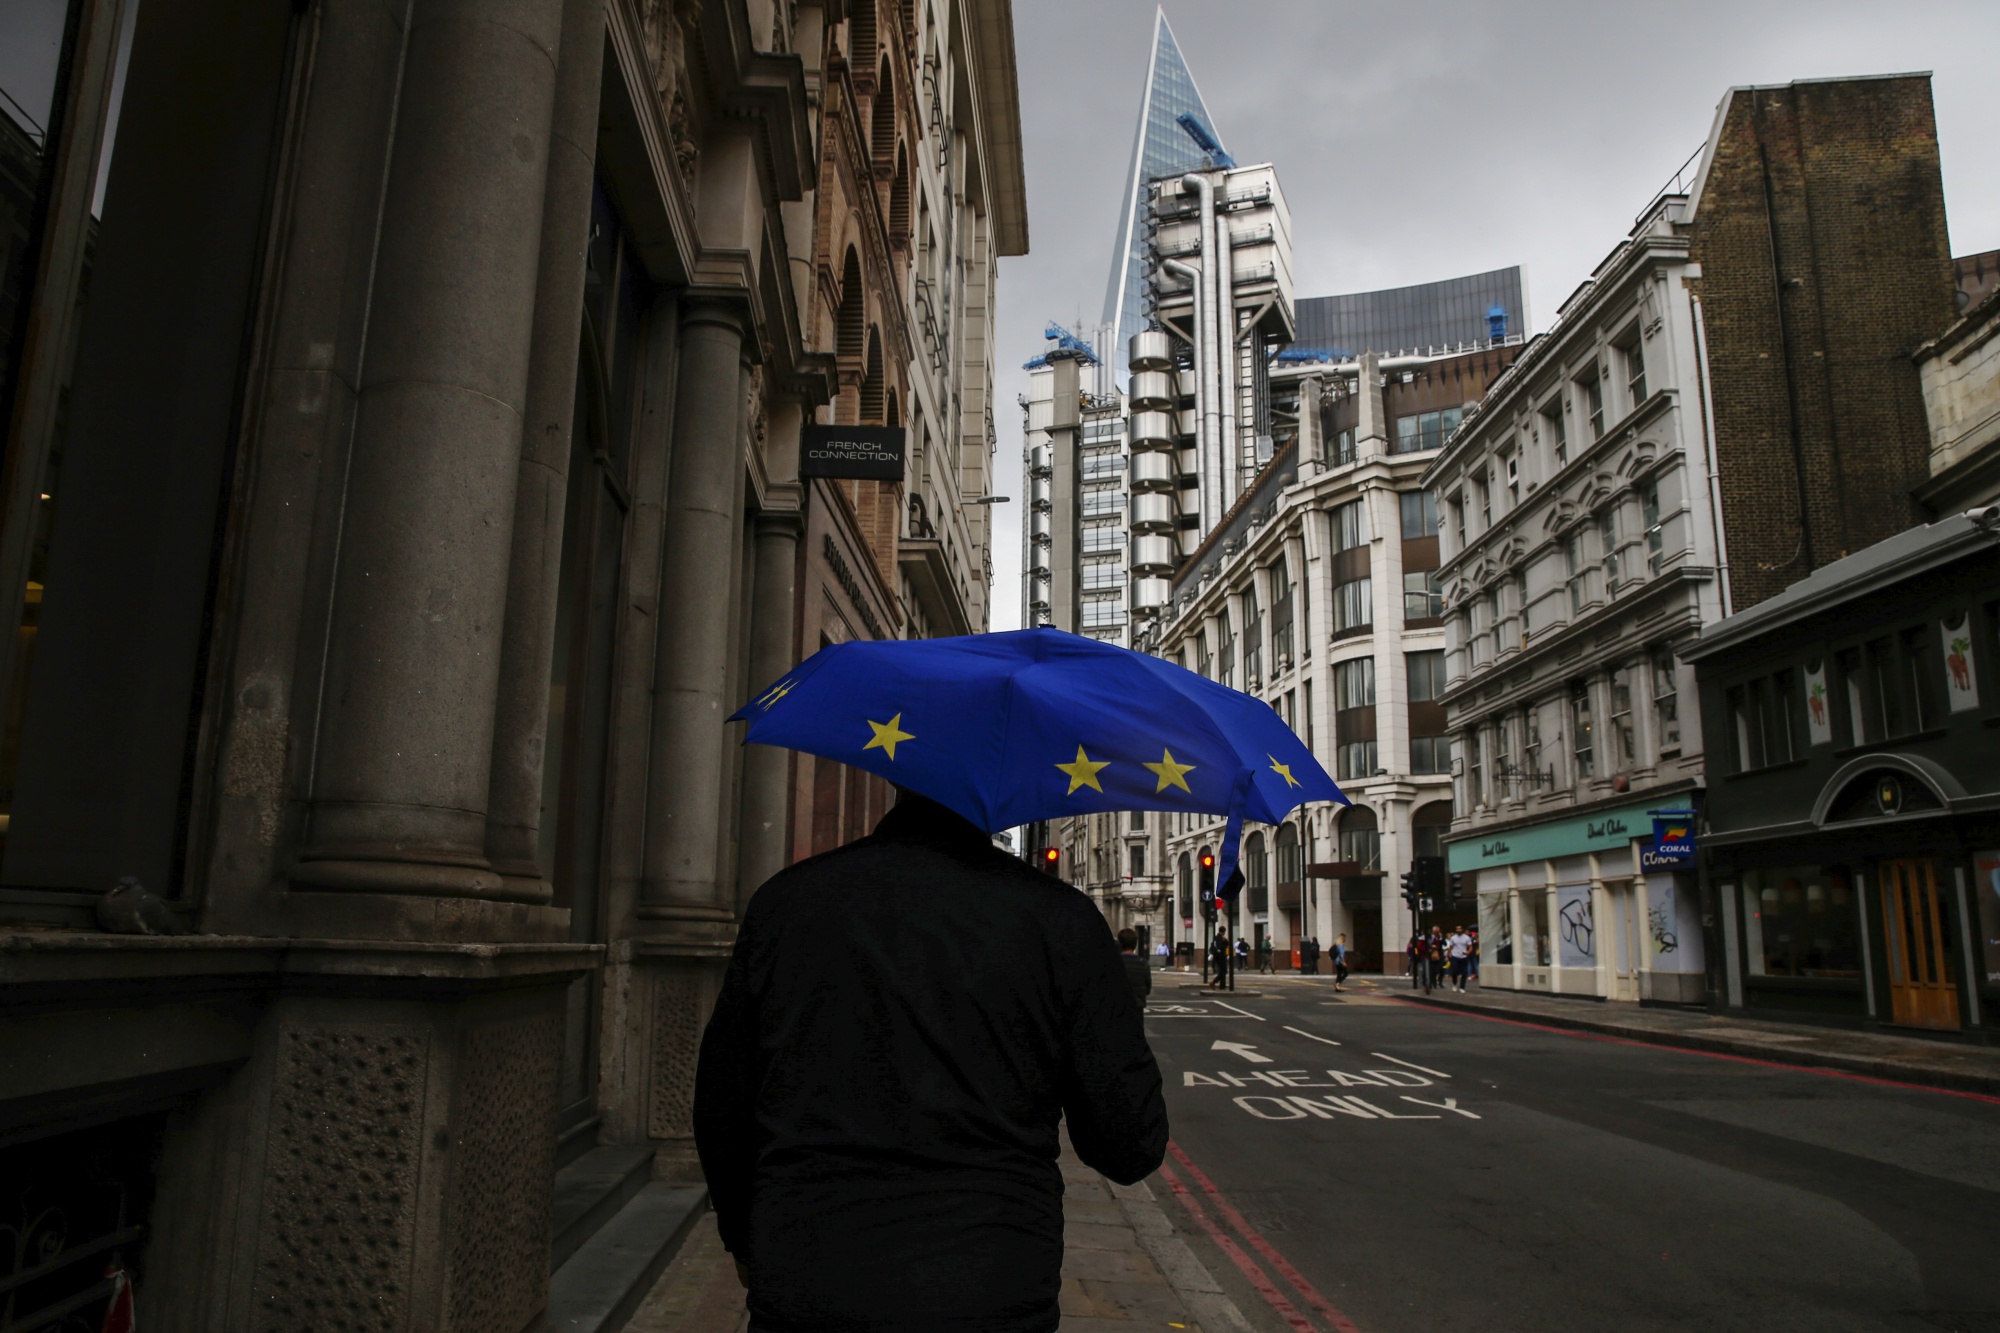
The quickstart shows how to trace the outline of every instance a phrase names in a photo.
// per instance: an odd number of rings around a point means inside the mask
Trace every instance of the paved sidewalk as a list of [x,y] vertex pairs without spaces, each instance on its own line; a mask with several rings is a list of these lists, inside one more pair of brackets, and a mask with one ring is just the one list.
[[1879,1078],[2000,1096],[2000,1047],[1874,1031],[1863,1031],[1708,1013],[1704,1011],[1474,989],[1462,996],[1443,989],[1427,994],[1405,988],[1384,987],[1380,993],[1436,1008],[1464,1010],[1664,1045],[1730,1054],[1794,1065],[1822,1067]]
[[[1076,1158],[1065,1139],[1061,1165],[1065,1182],[1065,1247],[1061,1294],[1061,1333],[1128,1333],[1140,1329],[1185,1329],[1203,1333],[1251,1333],[1252,1326],[1172,1226],[1146,1182],[1128,1187],[1112,1184]],[[743,1298],[729,1255],[722,1249],[712,1214],[703,1217],[626,1327],[628,1333],[742,1333],[748,1327]]]

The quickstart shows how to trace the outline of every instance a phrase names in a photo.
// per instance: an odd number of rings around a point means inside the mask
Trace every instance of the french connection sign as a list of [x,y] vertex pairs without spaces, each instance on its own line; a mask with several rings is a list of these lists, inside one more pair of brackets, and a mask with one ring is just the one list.
[[904,478],[906,431],[901,427],[807,424],[802,428],[800,474],[804,477],[898,481]]

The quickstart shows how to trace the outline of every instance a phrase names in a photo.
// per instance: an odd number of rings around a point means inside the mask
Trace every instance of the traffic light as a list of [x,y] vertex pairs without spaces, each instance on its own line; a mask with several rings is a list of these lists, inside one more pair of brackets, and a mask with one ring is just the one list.
[[1045,847],[1041,854],[1042,867],[1046,873],[1055,876],[1060,876],[1060,850],[1055,847]]
[[1205,919],[1212,921],[1216,915],[1215,874],[1215,859],[1212,853],[1204,852],[1199,859],[1199,886],[1201,909]]
[[1400,876],[1401,895],[1402,899],[1412,910],[1416,910],[1419,893],[1416,874],[1412,872],[1405,872]]
[[1463,875],[1458,873],[1449,874],[1448,882],[1449,888],[1449,897],[1455,903],[1463,901],[1464,894]]

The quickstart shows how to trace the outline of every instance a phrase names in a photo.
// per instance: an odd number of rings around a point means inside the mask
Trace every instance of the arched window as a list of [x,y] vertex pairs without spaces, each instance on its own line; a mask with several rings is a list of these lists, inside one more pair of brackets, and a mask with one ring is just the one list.
[[1303,862],[1301,857],[1298,825],[1288,822],[1279,827],[1275,839],[1276,881],[1280,885],[1300,883],[1303,878]]
[[1431,802],[1418,807],[1412,817],[1413,857],[1444,857],[1443,835],[1449,830],[1453,814],[1452,802],[1447,800]]
[[1188,855],[1184,853],[1179,856],[1176,875],[1179,911],[1180,917],[1185,920],[1192,919],[1194,915],[1192,863]]
[[848,56],[851,68],[866,72],[874,63],[877,43],[876,14],[873,0],[858,0],[850,15],[849,47]]
[[903,148],[899,145],[896,150],[896,167],[890,195],[889,226],[893,243],[900,247],[908,244],[910,229],[910,189],[907,156]]
[[1338,829],[1340,860],[1357,862],[1362,870],[1380,870],[1380,833],[1376,815],[1370,808],[1357,805],[1348,808],[1339,817]]
[[1244,877],[1244,888],[1248,911],[1254,915],[1269,912],[1269,868],[1266,853],[1266,842],[1263,832],[1252,832],[1245,840],[1241,858]]
[[883,425],[886,399],[879,335],[871,327],[867,332],[865,370],[860,388],[859,407],[861,424]]
[[857,251],[850,246],[844,259],[836,320],[834,351],[838,357],[858,360],[864,355],[866,334],[865,313],[865,299]]
[[896,147],[895,104],[893,76],[888,60],[884,58],[880,65],[873,102],[871,141],[872,156],[878,166],[887,166],[892,161]]

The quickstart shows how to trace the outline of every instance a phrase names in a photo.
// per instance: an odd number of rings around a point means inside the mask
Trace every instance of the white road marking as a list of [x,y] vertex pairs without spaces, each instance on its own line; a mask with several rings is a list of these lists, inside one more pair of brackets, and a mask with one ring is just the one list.
[[1432,1075],[1438,1078],[1449,1079],[1451,1076],[1427,1067],[1408,1062],[1379,1052],[1370,1052],[1375,1056],[1423,1073]]
[[[1283,1098],[1263,1096],[1246,1096],[1233,1099],[1241,1109],[1259,1118],[1269,1120],[1298,1120],[1306,1118],[1306,1112],[1291,1105]],[[1272,1114],[1260,1109],[1251,1103],[1269,1103],[1288,1114]]]
[[1441,1103],[1427,1101],[1406,1095],[1402,1099],[1415,1104],[1432,1106],[1442,1110],[1449,1110],[1467,1118],[1478,1119],[1484,1118],[1477,1114],[1463,1108],[1458,1105],[1455,1098],[1448,1097]]
[[1304,1036],[1316,1041],[1326,1044],[1338,1046],[1342,1043],[1294,1027],[1286,1026],[1285,1030]]
[[1266,1064],[1273,1063],[1272,1059],[1257,1053],[1256,1047],[1243,1043],[1229,1042],[1218,1039],[1212,1045],[1210,1049],[1228,1051],[1240,1056],[1251,1064]]
[[1223,1007],[1245,1017],[1253,1018],[1259,1021],[1267,1021],[1264,1017],[1245,1010],[1221,1000],[1214,1001]]

